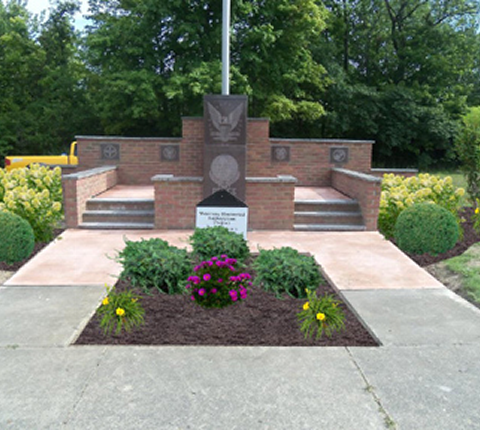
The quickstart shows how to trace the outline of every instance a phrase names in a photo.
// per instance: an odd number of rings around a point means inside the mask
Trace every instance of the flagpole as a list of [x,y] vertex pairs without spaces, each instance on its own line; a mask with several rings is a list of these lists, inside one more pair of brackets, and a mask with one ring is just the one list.
[[222,95],[229,95],[230,91],[229,72],[230,74],[230,0],[223,0],[222,19]]

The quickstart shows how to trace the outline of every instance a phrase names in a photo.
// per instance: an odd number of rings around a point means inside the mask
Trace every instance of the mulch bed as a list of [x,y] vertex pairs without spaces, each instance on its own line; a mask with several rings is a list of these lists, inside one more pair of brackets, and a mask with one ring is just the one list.
[[[105,336],[99,325],[99,319],[97,315],[93,317],[78,339],[76,344],[151,345],[269,346],[379,346],[376,341],[346,306],[342,305],[346,315],[346,331],[335,333],[331,338],[313,339],[305,340],[298,326],[296,317],[306,299],[296,299],[286,296],[282,299],[278,299],[273,295],[251,286],[247,300],[222,309],[205,309],[191,301],[189,296],[160,294],[156,292],[142,300],[145,311],[145,325],[128,333],[123,333],[117,336]],[[318,290],[319,295],[325,293],[336,294],[330,285],[321,285]],[[118,281],[116,289],[120,291],[131,286],[125,281]]]
[[461,217],[465,220],[462,224],[463,232],[463,237],[462,241],[457,243],[454,248],[444,253],[434,256],[426,254],[420,255],[407,254],[412,260],[422,267],[428,266],[439,262],[462,254],[475,243],[480,242],[480,235],[474,229],[471,219],[474,209],[472,208],[464,208],[460,213]]

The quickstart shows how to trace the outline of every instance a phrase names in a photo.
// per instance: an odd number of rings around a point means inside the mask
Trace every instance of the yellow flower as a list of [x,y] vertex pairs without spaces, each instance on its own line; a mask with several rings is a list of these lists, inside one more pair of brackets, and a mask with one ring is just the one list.
[[475,210],[475,214],[477,214],[477,216],[480,212],[480,208],[477,207]]
[[121,308],[117,308],[116,310],[116,314],[119,316],[123,316],[125,314],[125,310]]
[[455,195],[459,197],[463,197],[465,194],[465,190],[463,188],[459,188],[455,191]]
[[308,310],[309,308],[309,302],[307,302],[303,305],[303,309],[305,310]]
[[102,304],[104,305],[108,305],[109,303],[109,298],[107,297],[103,299]]
[[317,313],[316,318],[318,319],[316,320],[324,321],[326,317],[324,313]]

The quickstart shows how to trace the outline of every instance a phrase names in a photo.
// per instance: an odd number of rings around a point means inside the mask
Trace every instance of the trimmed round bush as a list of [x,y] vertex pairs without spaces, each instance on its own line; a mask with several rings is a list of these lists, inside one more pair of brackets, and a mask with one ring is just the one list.
[[207,260],[213,257],[219,257],[222,255],[226,255],[237,260],[243,264],[250,255],[250,253],[248,245],[242,234],[233,232],[222,226],[214,226],[216,227],[197,228],[189,239],[192,246],[192,252],[194,256],[201,260]]
[[285,293],[296,298],[303,298],[307,297],[306,289],[315,290],[324,280],[314,259],[312,256],[301,254],[296,250],[290,247],[282,247],[282,248],[270,250],[261,250],[258,256],[254,261],[253,266],[255,273],[255,284],[261,286],[264,290],[272,292],[278,297]]
[[156,289],[160,292],[170,294],[183,294],[185,282],[191,271],[191,261],[188,252],[184,249],[180,249],[169,245],[166,241],[156,238],[147,240],[143,239],[139,241],[126,241],[126,246],[117,256],[116,261],[123,265],[123,269],[119,279],[129,280],[133,286],[141,288],[143,291],[148,292],[152,289]]
[[435,204],[421,203],[412,206],[401,213],[398,218],[394,230],[394,237],[399,248],[406,252],[419,255],[426,253],[433,255],[437,255],[445,252],[454,247],[460,236],[460,228],[454,215],[446,209]]
[[0,212],[0,261],[10,264],[21,261],[30,256],[33,251],[35,243],[35,238],[33,230],[29,223],[24,219],[17,215],[7,212]]

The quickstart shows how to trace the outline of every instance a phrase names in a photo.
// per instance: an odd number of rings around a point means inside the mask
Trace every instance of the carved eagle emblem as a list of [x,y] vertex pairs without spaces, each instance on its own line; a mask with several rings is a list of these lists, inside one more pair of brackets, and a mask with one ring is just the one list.
[[224,143],[237,139],[240,133],[234,131],[238,125],[243,111],[243,104],[239,104],[234,110],[227,115],[222,115],[211,103],[207,102],[208,110],[213,125],[215,129],[211,134],[214,140],[218,140]]

